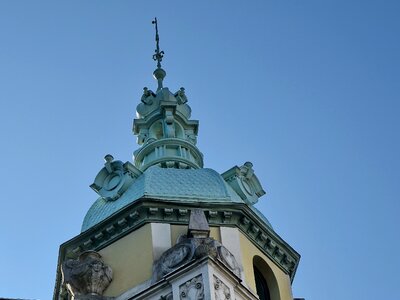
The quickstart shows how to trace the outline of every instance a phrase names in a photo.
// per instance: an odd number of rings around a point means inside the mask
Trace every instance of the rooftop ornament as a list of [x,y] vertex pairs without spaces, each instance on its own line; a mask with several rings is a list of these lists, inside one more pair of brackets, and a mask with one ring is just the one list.
[[158,27],[157,18],[155,18],[152,22],[152,24],[154,24],[156,32],[155,38],[156,44],[155,54],[152,55],[154,61],[157,61],[157,68],[153,73],[154,78],[158,81],[158,86],[157,91],[162,90],[163,86],[162,82],[166,75],[166,74],[165,70],[161,68],[161,62],[164,55],[164,51],[160,51],[159,42],[159,38]]

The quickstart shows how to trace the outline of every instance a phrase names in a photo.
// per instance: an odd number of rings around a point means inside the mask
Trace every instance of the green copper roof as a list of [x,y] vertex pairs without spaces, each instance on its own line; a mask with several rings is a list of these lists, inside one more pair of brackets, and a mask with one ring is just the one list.
[[133,132],[137,137],[137,142],[141,147],[134,152],[134,166],[141,171],[144,171],[151,166],[156,165],[168,168],[189,169],[197,169],[203,167],[203,155],[197,147],[198,121],[190,119],[191,115],[191,107],[187,104],[188,100],[184,87],[182,87],[173,94],[168,87],[164,87],[163,82],[167,72],[161,68],[161,63],[164,53],[159,47],[159,37],[158,33],[157,18],[153,22],[156,30],[156,49],[152,59],[157,60],[157,69],[153,72],[153,76],[157,81],[158,85],[156,93],[144,86],[141,101],[137,106],[136,110],[137,114],[133,124]]
[[[83,232],[98,223],[127,205],[142,197],[154,198],[165,200],[191,202],[209,202],[244,203],[237,193],[227,184],[220,174],[213,170],[205,168],[201,169],[186,169],[164,168],[154,166],[149,168],[133,182],[131,186],[115,201],[106,200],[101,197],[94,203],[85,216],[82,227]],[[261,215],[264,220],[266,218]]]
[[136,109],[137,114],[133,124],[133,132],[137,137],[137,142],[141,147],[134,152],[134,163],[117,161],[110,155],[105,156],[105,165],[97,175],[91,188],[101,196],[92,206],[85,216],[82,227],[82,232],[87,230],[140,198],[148,198],[166,200],[171,202],[190,203],[206,202],[220,204],[240,203],[248,205],[271,228],[267,219],[260,213],[253,206],[265,193],[252,167],[252,163],[248,162],[239,167],[235,166],[221,175],[212,169],[203,168],[203,155],[197,147],[198,121],[190,119],[191,111],[186,93],[183,87],[174,93],[162,84],[167,72],[160,67],[164,52],[160,51],[157,18],[153,21],[156,31],[156,49],[153,59],[157,61],[157,68],[153,74],[158,83],[156,93],[144,86],[141,100]]

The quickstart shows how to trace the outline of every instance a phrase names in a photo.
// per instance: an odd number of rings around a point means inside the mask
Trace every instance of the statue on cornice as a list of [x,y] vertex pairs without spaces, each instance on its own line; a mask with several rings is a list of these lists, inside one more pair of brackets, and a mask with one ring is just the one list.
[[[100,254],[94,251],[85,251],[76,259],[70,259],[64,262],[61,269],[62,270],[63,282],[66,286],[69,293],[73,298],[84,299],[80,296],[101,296],[112,280],[112,270],[108,265],[104,264]],[[102,299],[102,297],[98,297],[98,299]]]

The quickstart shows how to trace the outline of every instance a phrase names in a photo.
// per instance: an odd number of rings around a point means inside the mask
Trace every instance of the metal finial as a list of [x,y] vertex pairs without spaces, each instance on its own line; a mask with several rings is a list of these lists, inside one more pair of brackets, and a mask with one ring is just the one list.
[[151,23],[155,25],[156,34],[155,38],[156,42],[156,48],[155,53],[153,56],[153,60],[156,61],[157,61],[157,67],[160,68],[161,68],[161,63],[164,53],[164,51],[160,51],[159,44],[159,38],[158,29],[157,18],[155,18]]

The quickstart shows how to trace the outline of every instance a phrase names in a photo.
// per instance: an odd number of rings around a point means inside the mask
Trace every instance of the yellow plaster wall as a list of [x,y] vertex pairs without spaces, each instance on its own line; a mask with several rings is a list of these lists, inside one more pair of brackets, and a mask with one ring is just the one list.
[[210,227],[210,237],[211,237],[220,242],[221,242],[220,228],[218,227]]
[[[171,225],[171,241],[172,245],[175,245],[178,237],[183,234],[187,234],[188,226],[186,225]],[[210,227],[210,237],[211,237],[218,241],[221,241],[220,232],[220,231],[219,227]]]
[[273,300],[293,300],[291,285],[289,276],[285,273],[273,262],[265,255],[250,241],[240,232],[240,245],[241,249],[242,257],[243,270],[246,284],[255,292],[256,290],[254,274],[253,265],[253,259],[256,255],[261,257],[268,265],[271,269],[276,279],[278,287],[278,292],[280,299],[270,298]]
[[137,285],[151,278],[152,273],[153,255],[151,231],[151,224],[147,224],[99,251],[103,258],[106,264],[110,265],[113,271],[113,280],[110,285],[106,290],[104,294],[106,296],[116,296]]

